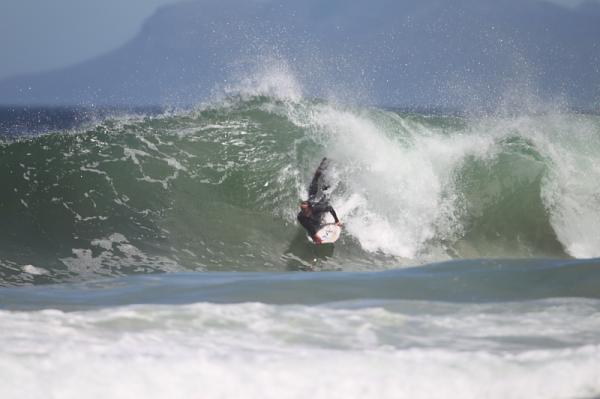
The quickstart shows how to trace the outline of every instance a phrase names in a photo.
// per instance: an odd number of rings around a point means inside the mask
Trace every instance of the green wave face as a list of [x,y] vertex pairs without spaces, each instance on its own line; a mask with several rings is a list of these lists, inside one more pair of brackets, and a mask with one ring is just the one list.
[[[328,102],[263,96],[233,97],[196,111],[143,118],[107,120],[82,132],[62,132],[0,144],[0,181],[4,193],[0,200],[0,276],[3,285],[81,280],[99,277],[165,271],[187,271],[372,270],[444,260],[480,257],[599,257],[600,194],[597,183],[600,179],[600,122],[598,116],[563,114],[477,119],[420,115],[373,108],[347,107]],[[325,155],[332,160],[326,176],[332,203],[346,226],[342,238],[334,248],[314,247],[295,222],[298,201],[306,196],[305,189],[318,162]]]

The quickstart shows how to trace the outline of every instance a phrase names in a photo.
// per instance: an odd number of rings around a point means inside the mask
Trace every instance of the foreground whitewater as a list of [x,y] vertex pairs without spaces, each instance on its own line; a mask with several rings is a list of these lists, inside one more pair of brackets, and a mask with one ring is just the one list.
[[[600,117],[557,110],[477,118],[406,112],[305,99],[292,79],[278,74],[272,83],[251,82],[239,93],[192,111],[111,118],[45,135],[13,134],[0,143],[0,221],[0,398],[157,398],[176,397],[209,398],[591,398],[600,396],[600,191]],[[313,169],[324,155],[332,160],[327,176],[332,202],[346,227],[335,248],[312,246],[294,219]]]
[[370,304],[365,308],[349,305],[308,307],[296,305],[278,306],[255,303],[232,305],[201,303],[189,305],[142,305],[73,312],[46,310],[31,312],[0,312],[1,331],[0,370],[3,376],[0,389],[3,398],[134,398],[184,397],[201,398],[507,398],[592,398],[600,393],[599,301],[572,299],[517,303],[471,304],[396,301]]
[[180,273],[139,276],[82,283],[0,289],[1,312],[0,391],[3,398],[147,397],[241,398],[426,398],[593,398],[600,394],[600,261],[519,261],[455,262],[382,272],[342,273]]

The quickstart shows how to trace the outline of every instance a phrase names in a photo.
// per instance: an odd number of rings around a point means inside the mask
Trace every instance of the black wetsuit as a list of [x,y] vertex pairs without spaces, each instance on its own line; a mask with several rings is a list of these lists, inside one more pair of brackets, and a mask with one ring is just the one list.
[[299,213],[297,219],[303,227],[307,230],[311,237],[313,237],[322,225],[322,218],[325,213],[329,212],[333,216],[336,223],[340,221],[339,220],[335,211],[326,201],[324,201],[319,203],[313,204],[311,208],[312,212],[309,217],[305,215],[301,210]]
[[[328,188],[321,185],[321,177],[324,170],[327,166],[327,159],[323,158],[313,177],[308,190],[309,198],[308,200],[311,205],[312,212],[310,216],[304,215],[304,211],[300,211],[297,216],[297,219],[302,226],[307,230],[311,237],[313,237],[322,225],[322,218],[325,213],[329,212],[333,216],[336,223],[340,222],[335,211],[328,202],[322,192]],[[320,190],[321,192],[322,198],[317,201],[316,198]]]

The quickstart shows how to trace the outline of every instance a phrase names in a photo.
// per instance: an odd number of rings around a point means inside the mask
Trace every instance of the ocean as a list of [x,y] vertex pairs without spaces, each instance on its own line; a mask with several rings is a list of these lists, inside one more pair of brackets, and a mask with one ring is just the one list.
[[[291,77],[277,76],[184,110],[159,110],[3,109],[0,136],[0,222],[0,398],[536,398],[599,398],[600,390],[600,116],[553,106],[488,114],[400,110],[305,96]],[[295,220],[298,205],[322,156],[331,160],[325,177],[332,203],[345,227],[335,246],[313,246]]]

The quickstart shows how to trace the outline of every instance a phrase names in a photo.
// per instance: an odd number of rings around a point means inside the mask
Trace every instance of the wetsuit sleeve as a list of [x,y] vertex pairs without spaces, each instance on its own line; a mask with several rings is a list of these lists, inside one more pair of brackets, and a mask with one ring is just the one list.
[[315,204],[313,207],[313,212],[320,214],[327,212],[328,212],[333,216],[336,223],[340,222],[339,221],[338,217],[335,211],[332,206],[326,203],[318,203],[320,204]]
[[338,217],[334,209],[330,206],[329,205],[328,210],[334,218],[335,222],[336,223],[340,222],[339,221]]
[[332,217],[333,215],[333,221],[334,219],[336,223],[339,223],[340,219],[338,219],[337,214],[336,215],[335,211],[332,206],[328,206],[327,209],[331,215]]
[[327,158],[323,158],[317,169],[314,174],[308,190],[309,197],[309,201],[314,200],[317,193],[318,193],[320,180],[322,174],[327,165]]

